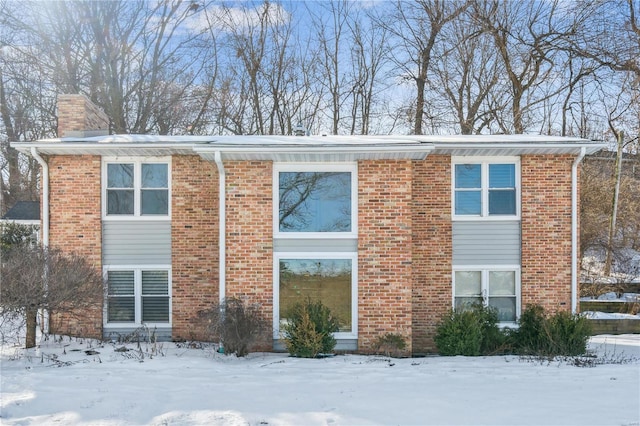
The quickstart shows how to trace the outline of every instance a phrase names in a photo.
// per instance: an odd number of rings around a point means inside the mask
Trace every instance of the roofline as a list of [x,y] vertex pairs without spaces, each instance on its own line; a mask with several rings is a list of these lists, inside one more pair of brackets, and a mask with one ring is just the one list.
[[607,147],[607,143],[576,138],[553,137],[536,135],[494,135],[398,136],[246,136],[171,136],[149,135],[112,135],[86,138],[67,138],[49,139],[32,142],[15,142],[10,145],[22,153],[29,153],[32,147],[46,155],[142,155],[198,154],[203,155],[217,151],[224,153],[226,158],[246,156],[257,159],[270,159],[287,154],[298,155],[307,153],[322,157],[332,154],[346,154],[365,159],[367,153],[374,154],[396,158],[406,156],[413,159],[425,158],[429,153],[456,155],[486,155],[491,152],[495,155],[542,154],[579,154],[583,147],[588,155]]

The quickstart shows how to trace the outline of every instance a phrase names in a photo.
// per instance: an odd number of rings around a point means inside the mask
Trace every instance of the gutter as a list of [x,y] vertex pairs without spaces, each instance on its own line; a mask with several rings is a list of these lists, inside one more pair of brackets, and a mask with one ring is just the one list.
[[226,295],[226,175],[220,151],[215,151],[214,158],[219,174],[219,299],[220,305],[222,308]]
[[42,243],[44,247],[49,247],[49,170],[47,162],[39,155],[36,147],[31,147],[31,154],[42,167],[42,215],[41,213],[42,221]]
[[571,313],[576,314],[578,310],[578,254],[578,172],[578,166],[586,154],[586,148],[582,147],[580,152],[572,164],[572,194],[571,239]]

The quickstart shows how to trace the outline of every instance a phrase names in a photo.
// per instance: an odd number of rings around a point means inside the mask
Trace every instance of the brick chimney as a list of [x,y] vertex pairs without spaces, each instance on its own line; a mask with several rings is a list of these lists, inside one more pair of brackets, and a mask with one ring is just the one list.
[[85,96],[80,94],[64,94],[58,96],[57,106],[58,110],[58,126],[57,131],[58,137],[82,137],[101,136],[109,134],[109,117],[98,107]]

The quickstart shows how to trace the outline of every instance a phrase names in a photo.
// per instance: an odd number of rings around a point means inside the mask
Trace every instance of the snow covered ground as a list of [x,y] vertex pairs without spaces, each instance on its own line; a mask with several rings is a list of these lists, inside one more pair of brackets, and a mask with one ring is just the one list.
[[298,359],[275,353],[256,353],[244,358],[220,355],[209,348],[189,348],[171,343],[156,346],[128,344],[126,352],[118,352],[122,345],[64,338],[62,342],[46,341],[38,348],[27,351],[8,344],[2,345],[0,354],[1,368],[0,425],[385,425],[640,425],[640,335],[594,336],[588,345],[598,358],[584,358],[599,365],[579,368],[567,360],[542,361],[509,356],[483,357],[436,357],[395,359],[378,356],[343,355],[322,359]]

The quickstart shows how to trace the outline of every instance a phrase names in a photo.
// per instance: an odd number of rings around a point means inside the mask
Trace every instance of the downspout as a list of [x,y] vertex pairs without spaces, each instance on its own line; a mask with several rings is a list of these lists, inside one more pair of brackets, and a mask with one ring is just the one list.
[[35,147],[31,147],[31,154],[42,167],[42,239],[42,244],[45,248],[49,246],[49,170],[47,162],[40,156]]
[[220,151],[215,151],[215,155],[214,159],[218,169],[219,175],[219,296],[220,306],[223,306],[226,293],[226,175]]
[[582,146],[580,153],[573,162],[572,169],[572,195],[571,238],[572,248],[571,275],[571,311],[573,314],[577,313],[578,289],[578,277],[579,273],[577,265],[578,265],[578,180],[578,166],[586,154],[586,148]]
[[[47,249],[49,245],[49,169],[48,164],[40,155],[35,147],[31,147],[31,154],[42,167],[42,173],[41,177],[42,185],[42,210],[41,214],[42,222],[42,246]],[[41,317],[41,325],[43,332],[50,333],[49,324],[49,316],[47,310],[41,310],[39,314]]]

